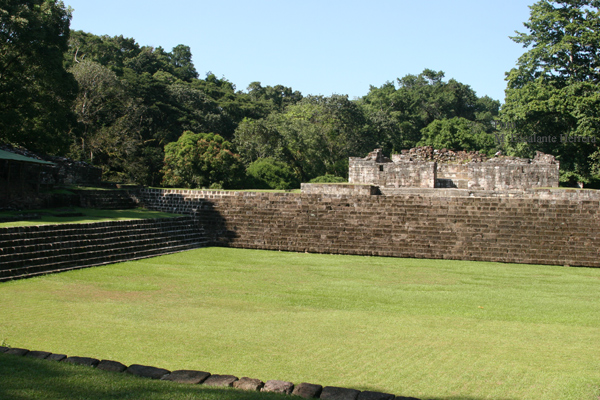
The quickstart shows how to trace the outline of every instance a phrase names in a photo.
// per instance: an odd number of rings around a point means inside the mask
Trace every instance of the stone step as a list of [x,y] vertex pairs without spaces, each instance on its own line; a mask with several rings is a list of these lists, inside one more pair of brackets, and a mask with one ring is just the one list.
[[174,226],[168,230],[164,229],[157,230],[151,229],[137,230],[130,232],[126,231],[118,231],[113,234],[108,233],[103,235],[85,235],[53,236],[42,238],[15,240],[8,246],[0,248],[0,261],[3,255],[34,252],[39,252],[74,248],[93,243],[99,245],[121,242],[132,240],[142,240],[174,236],[197,235],[203,235],[203,230],[185,226],[178,227]]
[[100,223],[63,225],[49,225],[0,229],[0,280],[6,280],[46,273],[148,257],[176,252],[209,245],[202,229],[191,216],[165,219],[104,222]]
[[0,282],[9,280],[25,278],[40,275],[90,267],[110,264],[114,263],[130,261],[170,254],[202,247],[209,245],[207,241],[188,244],[181,244],[173,246],[142,250],[138,249],[135,251],[127,253],[106,255],[102,257],[89,258],[85,259],[71,260],[26,267],[16,268],[9,270],[0,270]]
[[158,231],[165,228],[181,227],[184,223],[190,226],[196,226],[192,218],[188,217],[179,217],[181,218],[148,220],[122,221],[116,221],[112,224],[104,223],[76,224],[52,225],[44,225],[15,228],[8,228],[0,229],[0,248],[12,245],[24,240],[31,240],[30,244],[35,244],[32,240],[39,239],[41,244],[54,241],[58,238],[69,238],[70,236],[83,237],[97,237],[114,235],[120,233],[124,233],[133,234],[140,231]]
[[156,244],[168,243],[170,238],[176,238],[179,242],[201,241],[205,238],[199,233],[191,233],[177,233],[171,236],[165,235],[157,235],[152,237],[140,238],[133,240],[122,240],[120,237],[113,240],[101,241],[103,240],[96,241],[90,240],[75,242],[70,242],[68,246],[61,246],[62,243],[57,243],[55,248],[43,250],[16,251],[10,254],[0,255],[0,269],[3,269],[5,265],[13,264],[19,262],[35,262],[35,260],[41,258],[71,256],[76,256],[81,253],[85,253],[97,251],[117,251],[123,248]]
[[17,257],[13,260],[5,260],[0,266],[2,270],[22,267],[30,265],[35,265],[59,262],[66,260],[76,260],[88,258],[100,254],[113,253],[118,254],[131,252],[136,250],[144,250],[154,248],[168,247],[173,245],[180,244],[201,243],[203,240],[199,238],[192,238],[187,240],[182,239],[167,241],[166,240],[147,242],[131,242],[117,246],[89,246],[83,251],[67,251],[54,254],[48,254],[42,255],[34,253],[27,254],[30,257]]

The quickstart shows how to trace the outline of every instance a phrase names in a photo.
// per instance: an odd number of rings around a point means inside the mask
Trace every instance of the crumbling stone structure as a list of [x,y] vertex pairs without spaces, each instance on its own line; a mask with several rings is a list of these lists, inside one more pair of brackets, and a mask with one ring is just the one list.
[[558,187],[559,179],[559,164],[553,156],[538,152],[533,160],[529,159],[502,156],[490,158],[478,152],[456,152],[449,150],[435,150],[431,147],[427,146],[404,151],[400,154],[393,155],[391,160],[384,156],[381,149],[376,149],[365,158],[351,157],[349,161],[349,183],[377,185],[381,188],[452,188],[482,190],[522,190],[539,187]]

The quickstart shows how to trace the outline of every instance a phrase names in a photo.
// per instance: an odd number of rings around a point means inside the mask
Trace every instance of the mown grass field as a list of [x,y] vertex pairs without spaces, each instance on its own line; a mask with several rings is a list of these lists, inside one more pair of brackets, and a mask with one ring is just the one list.
[[0,284],[0,341],[11,346],[134,363],[153,365],[169,369],[191,369],[263,379],[278,379],[379,391],[429,399],[505,399],[547,399],[598,400],[600,387],[600,270],[593,269],[439,260],[426,260],[307,254],[219,248],[206,248],[172,255]]
[[[39,219],[27,220],[26,219],[7,222],[0,222],[0,228],[8,227],[55,224],[72,223],[89,223],[107,221],[128,220],[158,218],[168,218],[180,215],[169,213],[156,211],[152,211],[141,208],[121,210],[96,209],[88,208],[73,207],[65,209],[52,209],[17,211],[8,211],[0,212],[0,218],[5,217],[16,217],[39,216]],[[61,216],[61,214],[74,214],[74,213],[82,215],[74,216]]]

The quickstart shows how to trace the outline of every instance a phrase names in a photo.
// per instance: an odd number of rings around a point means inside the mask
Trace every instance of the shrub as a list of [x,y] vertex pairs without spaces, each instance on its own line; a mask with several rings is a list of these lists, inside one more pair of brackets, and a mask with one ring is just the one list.
[[286,164],[269,157],[259,159],[251,163],[248,167],[246,172],[251,181],[252,187],[259,189],[290,189],[299,187],[299,180],[290,167]]
[[346,183],[349,181],[345,178],[329,174],[325,174],[327,175],[319,176],[310,180],[309,183]]

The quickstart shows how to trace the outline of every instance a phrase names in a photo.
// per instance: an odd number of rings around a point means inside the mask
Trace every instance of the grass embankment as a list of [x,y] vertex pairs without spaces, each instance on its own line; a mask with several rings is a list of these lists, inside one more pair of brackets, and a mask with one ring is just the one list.
[[278,379],[380,391],[428,399],[548,399],[597,400],[600,390],[600,270],[593,269],[456,261],[303,254],[218,248],[206,248],[172,255],[0,284],[0,340],[11,346],[75,355],[117,360],[127,365],[137,363],[171,369],[193,369],[263,379]]
[[117,399],[146,400],[190,400],[195,399],[218,400],[235,400],[239,399],[252,400],[289,400],[289,396],[268,393],[246,392],[228,388],[215,388],[199,385],[184,385],[171,382],[151,380],[132,376],[127,374],[102,371],[87,367],[10,355],[0,354],[0,399],[21,400],[35,399],[40,400],[113,400]]
[[[158,218],[167,218],[179,216],[178,214],[154,211],[150,211],[142,208],[121,210],[114,210],[96,209],[74,207],[72,208],[17,211],[12,211],[0,212],[0,219],[5,217],[24,218],[21,220],[6,222],[0,222],[0,228],[5,227],[25,226],[38,225],[72,223],[87,223],[107,221]],[[27,218],[31,216],[40,218],[28,220]],[[81,215],[70,216],[74,214],[79,214]]]

